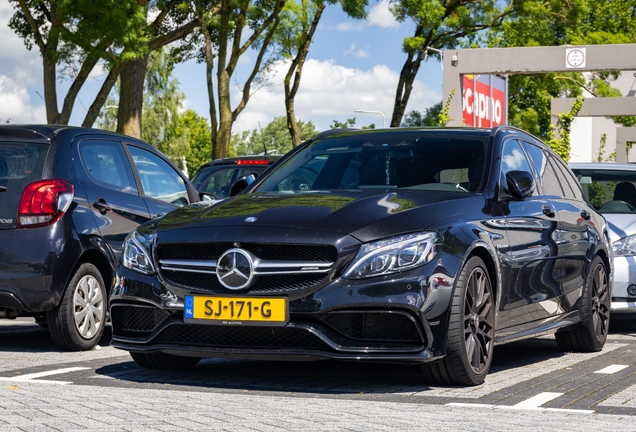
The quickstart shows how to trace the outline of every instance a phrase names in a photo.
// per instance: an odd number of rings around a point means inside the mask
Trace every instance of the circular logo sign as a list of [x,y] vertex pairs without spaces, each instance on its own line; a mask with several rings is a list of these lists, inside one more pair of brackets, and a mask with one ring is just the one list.
[[253,260],[250,254],[246,251],[237,248],[233,248],[226,251],[220,258],[217,263],[216,272],[219,282],[225,287],[232,290],[239,290],[247,287],[252,280],[253,272]]

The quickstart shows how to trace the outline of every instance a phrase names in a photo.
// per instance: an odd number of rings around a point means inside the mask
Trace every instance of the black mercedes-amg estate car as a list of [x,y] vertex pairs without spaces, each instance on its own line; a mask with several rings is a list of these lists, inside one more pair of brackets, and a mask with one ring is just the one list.
[[560,158],[536,138],[516,128],[503,126],[490,129],[449,128],[372,130],[336,130],[322,133],[293,150],[261,177],[243,176],[232,187],[232,197],[212,204],[199,203],[177,209],[162,218],[142,225],[128,236],[111,294],[113,346],[129,351],[137,363],[148,368],[169,369],[191,367],[203,356],[271,359],[332,359],[422,364],[423,374],[436,383],[471,386],[483,382],[491,364],[495,344],[553,332],[560,347],[568,351],[600,351],[605,343],[609,322],[612,253],[605,221],[586,200],[575,177]]

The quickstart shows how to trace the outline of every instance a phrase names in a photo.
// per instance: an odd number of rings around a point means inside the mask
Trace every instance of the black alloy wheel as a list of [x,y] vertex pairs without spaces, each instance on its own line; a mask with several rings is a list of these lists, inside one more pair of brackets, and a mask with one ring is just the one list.
[[437,383],[445,385],[477,385],[483,382],[491,366],[494,344],[494,333],[495,301],[490,278],[484,263],[479,257],[473,256],[468,261],[462,270],[458,278],[452,303],[448,334],[449,340],[447,355],[442,361],[424,366],[425,376]]
[[580,316],[580,323],[575,327],[555,334],[559,347],[565,351],[580,352],[596,352],[602,350],[608,336],[610,313],[610,287],[605,264],[601,256],[596,256],[591,265],[588,277],[584,286],[579,310]]

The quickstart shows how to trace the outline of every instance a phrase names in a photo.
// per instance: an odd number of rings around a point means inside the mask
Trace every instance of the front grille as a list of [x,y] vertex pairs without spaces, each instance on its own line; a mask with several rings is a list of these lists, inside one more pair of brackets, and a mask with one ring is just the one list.
[[357,340],[388,341],[411,342],[421,342],[422,340],[415,320],[408,314],[404,312],[340,312],[330,314],[325,318],[324,322],[341,334],[349,338]]
[[[283,275],[259,276],[248,290],[242,291],[240,293],[259,294],[287,293],[309,289],[321,283],[326,278],[324,274],[299,274],[295,275]],[[221,285],[217,277],[216,273],[200,273],[180,271],[163,270],[162,275],[167,282],[173,285],[182,286],[188,288],[194,288],[207,291],[211,293],[223,294],[227,294],[229,290]]]
[[327,349],[328,345],[309,332],[296,328],[247,327],[245,328],[205,325],[180,324],[171,326],[162,331],[153,342],[159,344],[176,344],[223,348],[250,348],[254,349],[273,348],[320,349]]
[[[279,262],[283,264],[283,269],[291,263],[298,263],[299,271],[288,270],[283,274],[262,274],[255,276],[249,288],[240,291],[241,293],[261,295],[282,294],[309,290],[319,285],[325,281],[329,273],[325,271],[337,258],[337,251],[335,247],[327,245],[310,245],[241,243],[240,248],[248,252],[261,261],[275,264]],[[157,256],[159,260],[169,260],[192,263],[190,268],[181,266],[178,271],[169,264],[160,267],[161,276],[169,284],[190,289],[196,289],[218,294],[228,293],[228,289],[223,286],[219,281],[213,267],[206,271],[200,267],[196,268],[197,263],[210,265],[218,260],[225,251],[234,247],[233,243],[169,243],[159,245],[157,249]],[[325,269],[318,271],[306,270],[302,271],[299,267],[306,267],[311,268],[313,264]]]
[[[337,257],[337,251],[333,246],[325,245],[309,245],[275,244],[241,243],[240,248],[248,251],[263,260],[275,260],[286,261],[290,260],[324,262],[334,262]],[[225,251],[234,247],[232,243],[168,243],[166,244],[160,244],[157,248],[157,255],[159,259],[200,260],[217,260]]]
[[159,327],[167,319],[173,314],[170,311],[154,307],[120,306],[114,305],[111,309],[111,319],[114,333],[123,336],[140,336],[141,333],[150,334]]

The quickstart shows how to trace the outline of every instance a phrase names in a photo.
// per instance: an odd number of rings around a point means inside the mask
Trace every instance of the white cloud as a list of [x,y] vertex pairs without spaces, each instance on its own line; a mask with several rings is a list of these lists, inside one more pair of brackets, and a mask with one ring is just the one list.
[[364,29],[364,25],[360,22],[346,21],[336,25],[336,30],[344,32],[355,31],[359,31]]
[[[387,127],[392,113],[399,73],[385,65],[376,65],[367,70],[353,69],[336,64],[334,60],[322,61],[311,59],[305,64],[301,85],[295,100],[296,116],[303,121],[312,121],[319,130],[327,129],[334,119],[342,121],[356,116],[358,126],[374,123],[378,128],[383,124],[379,115],[354,113],[354,110],[380,111],[385,114]],[[233,132],[258,128],[258,120],[263,127],[275,117],[285,115],[283,86],[273,86],[260,89],[254,94],[244,110],[239,116],[233,128]],[[415,80],[408,109],[421,111],[439,101],[442,95],[428,87],[423,81]],[[276,66],[278,77],[284,76],[289,63],[280,62]],[[239,95],[234,95],[235,104]]]
[[378,26],[382,28],[387,28],[396,29],[400,27],[400,23],[394,19],[395,18],[389,9],[389,0],[382,0],[380,3],[370,9],[368,16],[368,22],[369,26]]
[[356,46],[355,41],[348,50],[344,51],[344,56],[352,55],[356,57],[363,58],[365,58],[369,56],[367,52],[362,49],[360,49],[356,48]]
[[46,117],[45,108],[43,104],[35,106],[31,104],[28,92],[26,87],[20,85],[13,79],[5,75],[0,75],[0,100],[2,100],[2,104],[0,104],[0,118],[3,123],[10,119],[11,123],[46,123]]

